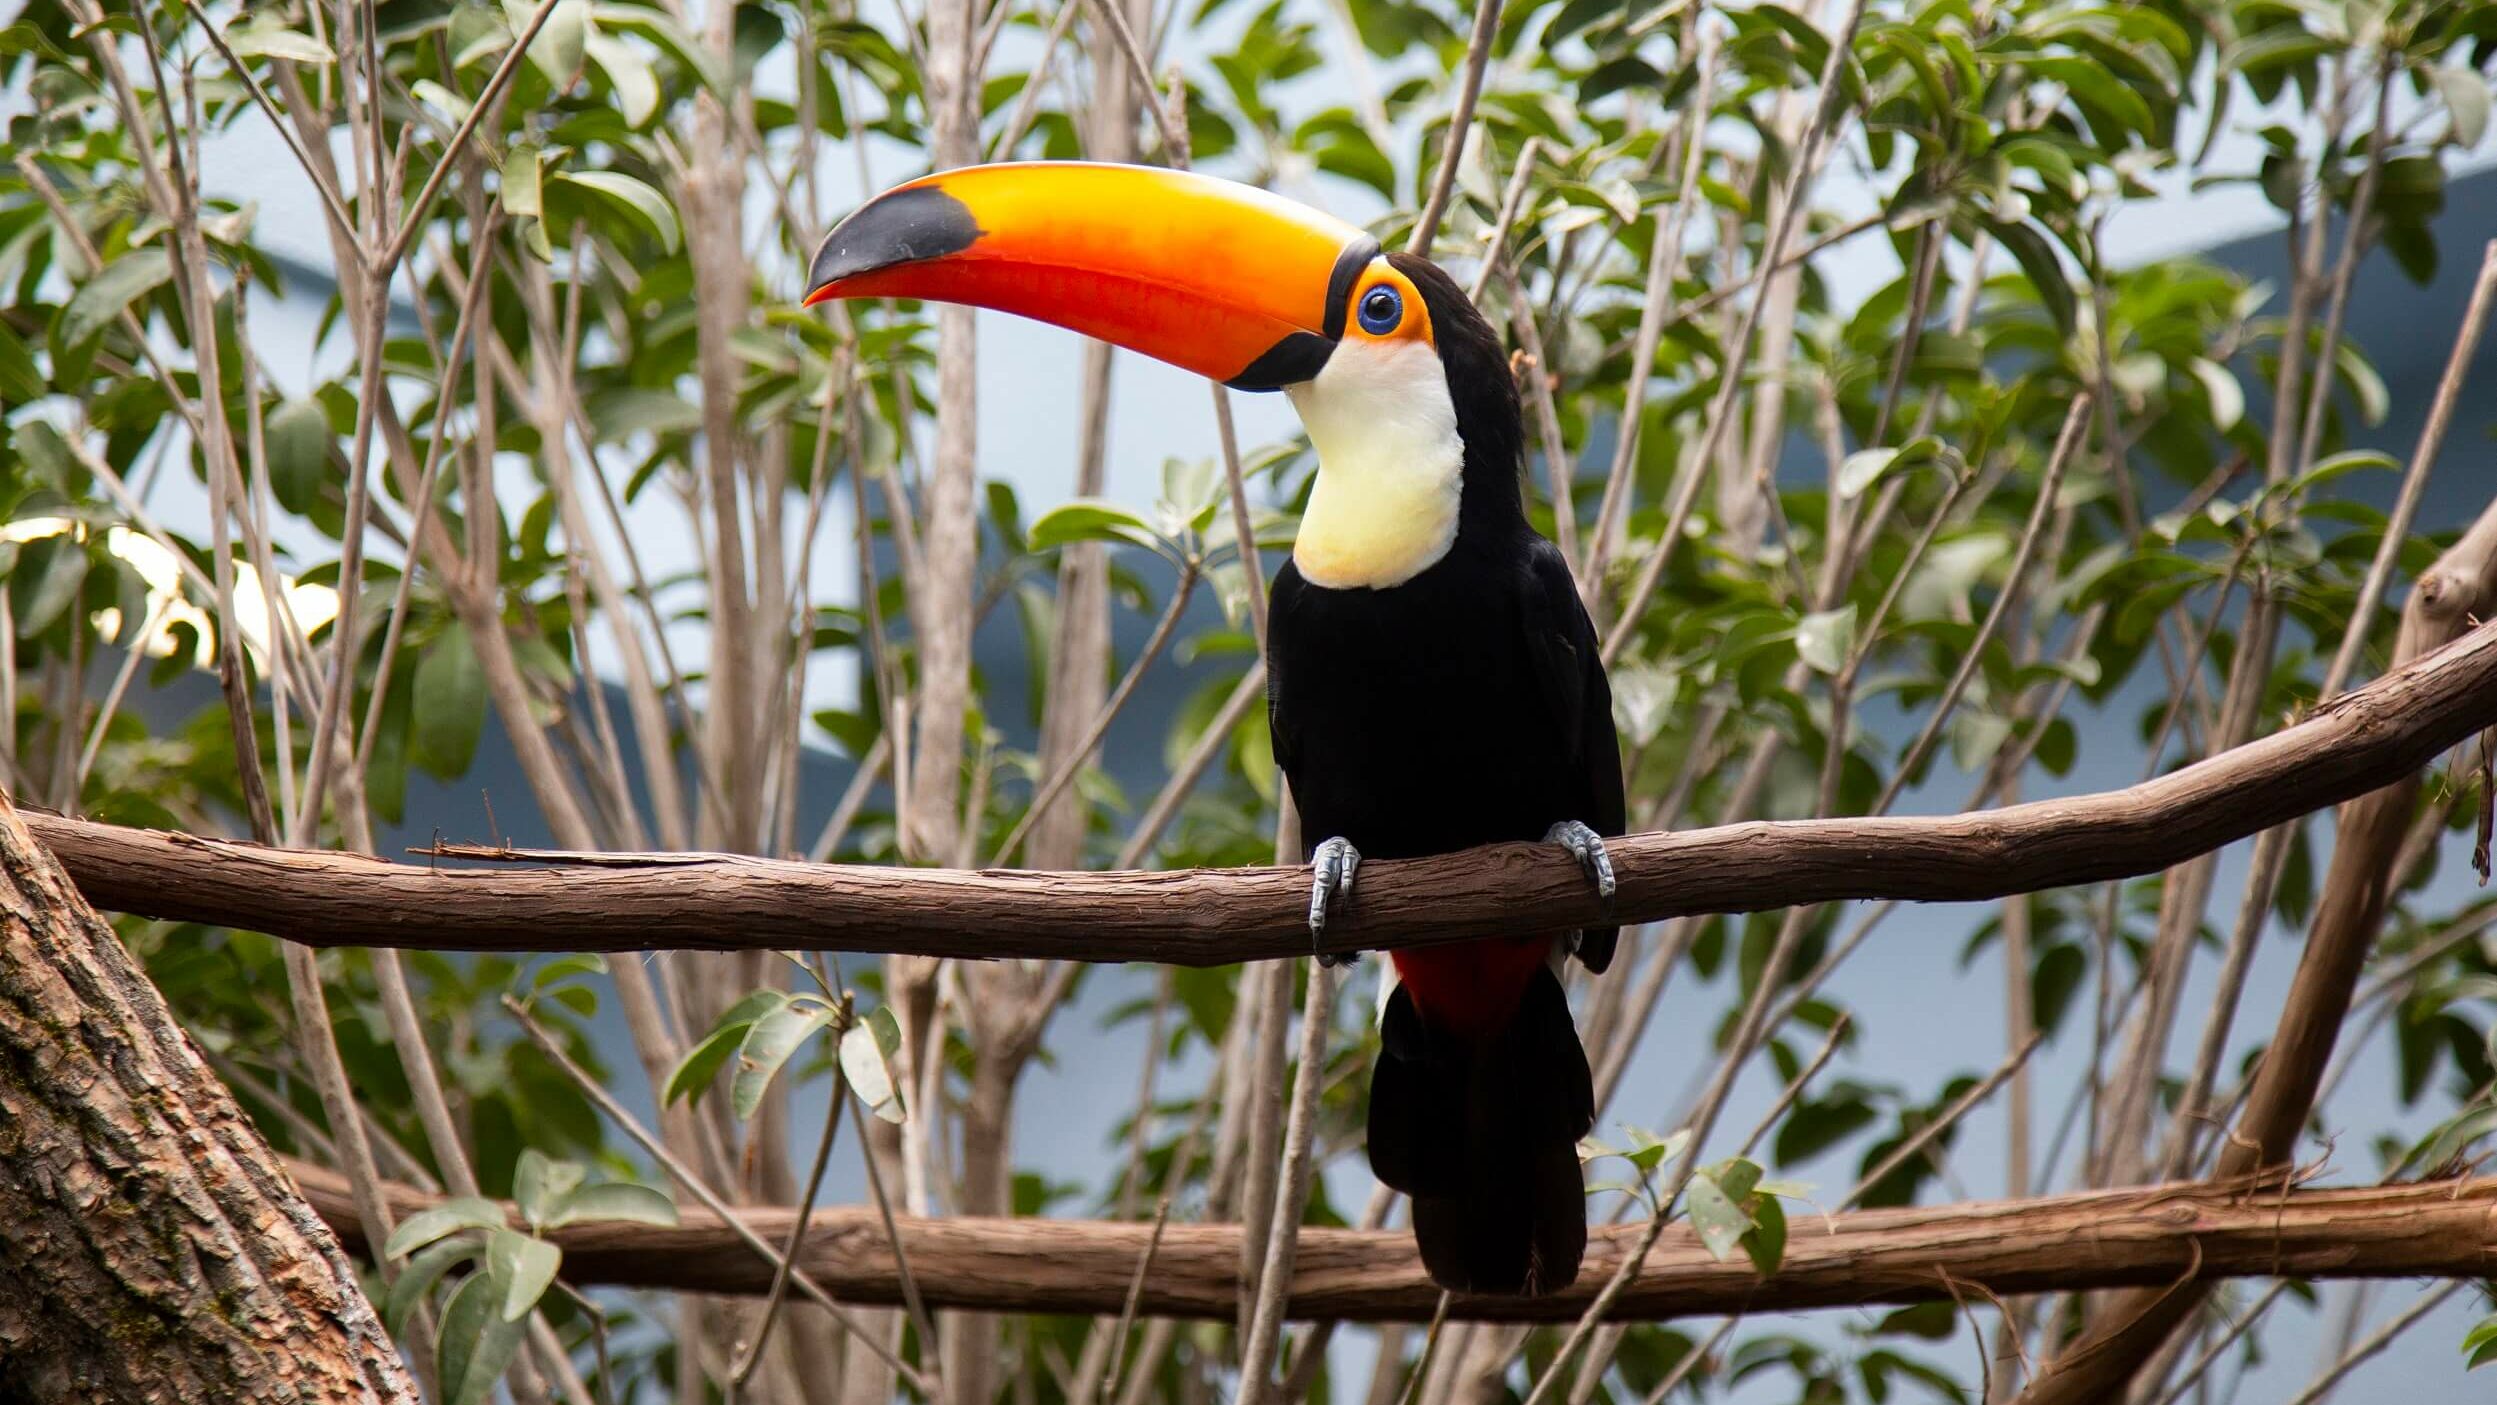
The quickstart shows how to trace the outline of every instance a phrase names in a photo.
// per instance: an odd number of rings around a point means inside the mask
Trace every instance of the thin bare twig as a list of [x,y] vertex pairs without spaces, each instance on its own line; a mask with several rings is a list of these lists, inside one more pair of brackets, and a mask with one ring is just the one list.
[[1427,199],[1415,223],[1407,245],[1407,253],[1428,256],[1446,210],[1471,129],[1474,111],[1503,8],[1503,0],[1477,0],[1464,70],[1443,146],[1442,159]]

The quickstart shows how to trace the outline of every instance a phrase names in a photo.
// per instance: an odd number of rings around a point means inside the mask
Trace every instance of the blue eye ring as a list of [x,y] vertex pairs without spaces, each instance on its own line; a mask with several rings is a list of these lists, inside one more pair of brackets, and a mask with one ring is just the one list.
[[1362,329],[1373,335],[1385,335],[1392,332],[1402,323],[1405,303],[1397,289],[1387,284],[1379,284],[1368,290],[1358,304],[1357,319]]

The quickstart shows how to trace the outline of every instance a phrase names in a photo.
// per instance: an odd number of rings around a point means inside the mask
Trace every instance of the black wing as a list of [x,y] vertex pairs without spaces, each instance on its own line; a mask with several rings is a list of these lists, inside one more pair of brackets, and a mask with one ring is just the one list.
[[[1288,555],[1273,578],[1268,601],[1267,700],[1271,752],[1278,766],[1288,779],[1296,766],[1297,719],[1286,718],[1280,705],[1285,693],[1282,636],[1287,630],[1286,619],[1293,613],[1306,586]],[[1317,842],[1303,835],[1304,861]]]
[[[1552,725],[1565,744],[1574,817],[1608,839],[1623,835],[1626,824],[1626,804],[1618,738],[1599,641],[1563,555],[1550,542],[1538,539],[1528,554],[1529,581],[1523,622]],[[1615,926],[1582,931],[1577,955],[1591,971],[1603,972],[1611,962],[1620,930]]]

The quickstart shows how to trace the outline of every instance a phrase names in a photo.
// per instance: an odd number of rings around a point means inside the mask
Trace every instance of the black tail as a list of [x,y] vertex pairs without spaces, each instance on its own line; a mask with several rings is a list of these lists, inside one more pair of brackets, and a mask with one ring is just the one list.
[[1438,1285],[1462,1293],[1535,1296],[1566,1289],[1578,1274],[1586,1239],[1585,1191],[1576,1146],[1594,1122],[1591,1074],[1558,979],[1549,969],[1538,969],[1509,1027],[1489,1039],[1468,1039],[1428,1026],[1403,987],[1392,992],[1383,1017],[1383,1049],[1373,1075],[1367,1143],[1374,1172],[1382,1182],[1411,1196],[1414,1233],[1426,1268]]

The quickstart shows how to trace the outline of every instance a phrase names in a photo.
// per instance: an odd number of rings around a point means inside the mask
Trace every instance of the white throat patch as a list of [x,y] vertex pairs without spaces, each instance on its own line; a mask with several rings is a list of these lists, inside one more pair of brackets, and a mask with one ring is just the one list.
[[1455,541],[1461,497],[1463,449],[1442,363],[1432,347],[1418,340],[1376,341],[1354,338],[1338,344],[1315,380],[1286,387],[1318,455],[1319,467],[1292,553],[1301,575],[1313,584],[1330,589],[1387,588],[1409,580],[1440,560]]

